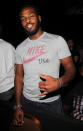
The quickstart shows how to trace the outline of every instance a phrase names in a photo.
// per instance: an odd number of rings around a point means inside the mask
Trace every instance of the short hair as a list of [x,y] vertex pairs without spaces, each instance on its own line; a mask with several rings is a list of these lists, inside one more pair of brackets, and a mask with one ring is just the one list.
[[39,9],[34,5],[26,4],[22,7],[21,8],[19,14],[20,17],[21,15],[22,10],[23,10],[27,8],[32,8],[37,16],[40,14],[39,11]]

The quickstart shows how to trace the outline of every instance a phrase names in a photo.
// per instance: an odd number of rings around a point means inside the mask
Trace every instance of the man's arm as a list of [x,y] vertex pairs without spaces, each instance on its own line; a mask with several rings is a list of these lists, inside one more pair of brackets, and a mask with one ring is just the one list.
[[23,65],[21,64],[17,64],[16,67],[15,81],[15,99],[16,105],[21,105],[20,101],[21,97],[22,90],[23,86]]
[[71,81],[74,77],[76,72],[76,69],[72,59],[72,57],[68,57],[60,60],[62,65],[63,66],[65,71],[63,75],[63,76],[60,77],[62,87],[66,86],[64,85]]
[[[73,62],[72,57],[68,57],[60,60],[62,65],[63,65],[65,71],[63,76],[60,77],[61,85],[61,87],[63,87],[74,78],[76,70],[76,69]],[[47,76],[40,74],[39,75],[40,77],[46,80],[44,81],[40,81],[39,83],[39,87],[41,91],[42,91],[44,92],[38,95],[40,96],[45,95],[51,92],[58,90],[60,88],[60,84],[58,79],[56,78],[50,77],[52,76]]]
[[16,69],[15,80],[15,109],[13,121],[13,124],[17,126],[22,126],[24,122],[24,119],[23,121],[24,117],[24,114],[21,108],[21,97],[23,86],[23,73],[24,75],[23,70],[23,65],[22,64],[18,64],[17,63],[16,67],[15,71]]

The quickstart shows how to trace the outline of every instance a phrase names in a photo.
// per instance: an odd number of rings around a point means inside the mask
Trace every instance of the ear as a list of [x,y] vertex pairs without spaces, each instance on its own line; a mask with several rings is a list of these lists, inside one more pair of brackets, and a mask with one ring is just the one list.
[[40,15],[38,16],[40,23],[41,21],[41,16]]

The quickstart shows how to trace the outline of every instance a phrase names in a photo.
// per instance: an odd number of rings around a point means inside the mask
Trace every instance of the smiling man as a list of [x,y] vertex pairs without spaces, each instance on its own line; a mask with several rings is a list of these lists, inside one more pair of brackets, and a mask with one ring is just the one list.
[[[41,21],[41,17],[38,12],[36,8],[32,6],[26,6],[21,9],[20,15],[21,23],[24,28],[28,34],[29,37],[20,44],[16,49],[16,66],[15,87],[15,96],[16,100],[14,120],[14,125],[16,125],[20,126],[24,123],[23,119],[24,115],[24,112],[26,112],[36,116],[43,124],[44,117],[46,114],[52,116],[63,116],[64,114],[63,112],[61,100],[59,92],[58,92],[61,87],[63,88],[65,84],[72,80],[75,74],[75,69],[69,49],[65,40],[60,36],[48,33],[42,30],[41,26],[40,25]],[[65,71],[64,75],[59,78],[60,62],[64,67]]]

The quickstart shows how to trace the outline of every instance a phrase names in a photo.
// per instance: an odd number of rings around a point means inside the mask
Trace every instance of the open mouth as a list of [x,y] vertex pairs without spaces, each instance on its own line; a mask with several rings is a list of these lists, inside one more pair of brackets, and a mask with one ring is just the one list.
[[30,28],[28,29],[32,28],[32,24],[28,24],[27,27],[28,28]]

